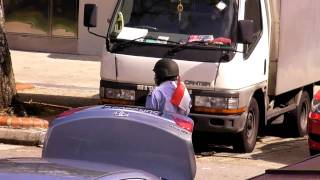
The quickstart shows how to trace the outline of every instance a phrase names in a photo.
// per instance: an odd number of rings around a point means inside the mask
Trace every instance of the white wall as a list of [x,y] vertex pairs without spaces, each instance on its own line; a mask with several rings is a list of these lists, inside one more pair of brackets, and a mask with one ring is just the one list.
[[98,37],[95,36],[89,33],[88,34],[87,28],[83,26],[84,12],[84,6],[86,3],[91,4],[96,4],[98,8],[98,14],[97,27],[95,28],[91,28],[91,31],[101,35],[106,35],[108,26],[108,21],[107,23],[108,18],[111,18],[114,8],[117,2],[117,0],[80,0],[79,5],[79,18],[78,29],[79,33],[78,46],[78,53],[80,54],[93,55],[100,55],[104,49],[105,47],[105,39]]

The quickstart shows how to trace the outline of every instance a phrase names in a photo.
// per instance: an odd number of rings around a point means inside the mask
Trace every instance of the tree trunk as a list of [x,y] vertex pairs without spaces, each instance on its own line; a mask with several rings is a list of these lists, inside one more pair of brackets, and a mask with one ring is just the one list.
[[9,107],[12,103],[13,100],[17,93],[16,90],[14,77],[11,59],[10,53],[5,33],[3,29],[4,16],[3,15],[3,5],[2,0],[0,0],[0,19],[1,23],[0,28],[0,109],[3,109]]

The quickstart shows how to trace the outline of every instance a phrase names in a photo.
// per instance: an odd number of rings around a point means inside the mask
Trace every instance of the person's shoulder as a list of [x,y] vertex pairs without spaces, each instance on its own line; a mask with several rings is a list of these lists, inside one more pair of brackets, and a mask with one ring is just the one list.
[[164,90],[170,88],[176,88],[176,82],[174,81],[165,81],[167,82],[163,82],[159,87],[158,85],[159,90]]
[[155,97],[159,97],[161,94],[163,90],[159,87],[161,86],[157,86],[152,90],[150,91],[148,95],[151,96]]
[[153,93],[161,91],[161,87],[160,86],[156,86],[155,88],[154,86],[154,90],[153,88],[151,92]]

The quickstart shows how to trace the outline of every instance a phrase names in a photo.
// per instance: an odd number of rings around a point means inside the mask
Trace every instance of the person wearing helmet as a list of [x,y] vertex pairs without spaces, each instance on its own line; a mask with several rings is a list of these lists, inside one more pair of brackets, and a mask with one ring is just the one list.
[[157,87],[147,96],[146,107],[147,108],[160,111],[161,112],[165,112],[176,113],[184,115],[188,115],[190,111],[191,105],[191,99],[187,89],[184,84],[180,81],[179,74],[179,68],[176,62],[172,60],[168,59],[160,59],[155,65],[153,70],[155,74],[154,80]]

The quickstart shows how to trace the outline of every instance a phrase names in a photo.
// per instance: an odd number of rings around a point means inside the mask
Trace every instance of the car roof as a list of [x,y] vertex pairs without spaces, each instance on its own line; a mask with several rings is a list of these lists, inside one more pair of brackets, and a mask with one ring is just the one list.
[[[47,132],[42,156],[47,158],[73,159],[101,163],[114,164],[144,171],[166,179],[190,179],[194,178],[196,170],[196,166],[192,142],[191,132],[177,125],[175,121],[176,116],[166,117],[161,113],[143,108],[137,108],[113,106],[96,106],[83,109],[59,118],[52,122]],[[58,152],[57,149],[63,149]]]

